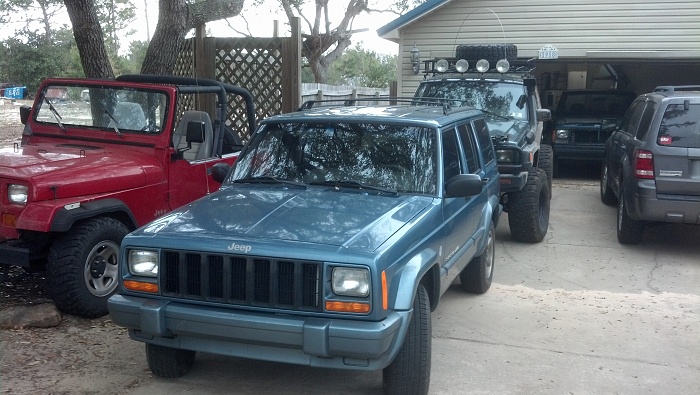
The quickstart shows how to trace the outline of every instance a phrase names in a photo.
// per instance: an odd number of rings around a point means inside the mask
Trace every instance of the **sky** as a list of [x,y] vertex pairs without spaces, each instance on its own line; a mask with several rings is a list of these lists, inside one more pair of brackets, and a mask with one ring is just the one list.
[[[368,31],[354,34],[352,38],[352,47],[361,40],[365,49],[384,54],[394,55],[398,54],[398,45],[377,36],[376,30],[399,16],[392,13],[378,13],[368,14],[364,13],[355,18],[353,29],[368,29]],[[244,13],[247,17],[249,29],[254,37],[271,37],[273,33],[273,20],[279,20],[280,35],[288,35],[287,18],[281,9],[258,9],[253,12],[249,12],[250,5],[244,5]],[[140,27],[132,39],[145,40],[147,36],[146,31],[145,3],[148,5],[148,31],[153,34],[157,22],[158,6],[158,1],[152,0],[133,0],[136,9],[137,19],[133,26]],[[225,22],[209,22],[206,26],[213,36],[221,37],[238,36]],[[337,15],[330,15],[331,26],[335,26],[342,19],[343,7],[330,8],[331,14],[335,11]],[[229,19],[230,24],[234,26],[239,30],[245,31],[243,18],[239,16]],[[387,7],[393,0],[379,0],[380,4],[386,3],[375,8]],[[313,8],[306,13],[307,18],[314,18]],[[346,1],[337,1],[330,4],[347,4]],[[302,30],[306,28],[304,20],[301,20]],[[252,4],[252,1],[248,0],[246,4]]]

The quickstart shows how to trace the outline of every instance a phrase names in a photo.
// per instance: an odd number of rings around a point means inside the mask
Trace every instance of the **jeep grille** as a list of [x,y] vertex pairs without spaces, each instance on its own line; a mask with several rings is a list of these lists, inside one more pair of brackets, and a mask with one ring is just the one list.
[[320,311],[321,264],[317,262],[273,259],[269,258],[222,254],[210,254],[169,250],[163,252],[161,271],[163,292],[166,296],[247,306]]

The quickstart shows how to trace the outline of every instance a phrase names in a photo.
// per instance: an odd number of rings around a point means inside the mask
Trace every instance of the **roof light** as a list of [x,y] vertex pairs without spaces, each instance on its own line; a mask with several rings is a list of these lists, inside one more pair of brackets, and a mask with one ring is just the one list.
[[510,64],[509,63],[506,59],[502,59],[498,61],[496,65],[496,68],[499,73],[503,73],[507,72],[510,68]]
[[458,72],[463,73],[467,71],[469,67],[469,65],[468,61],[464,59],[461,59],[456,62],[455,67]]
[[484,73],[488,71],[490,66],[489,62],[485,59],[480,59],[476,64],[476,70],[481,73]]
[[446,59],[441,59],[436,62],[436,70],[439,72],[445,72],[448,68],[449,65]]

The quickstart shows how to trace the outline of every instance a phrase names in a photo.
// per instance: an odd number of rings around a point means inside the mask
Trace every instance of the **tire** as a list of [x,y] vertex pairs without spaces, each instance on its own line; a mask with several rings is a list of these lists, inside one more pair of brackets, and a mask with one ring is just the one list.
[[63,234],[56,239],[51,247],[47,260],[49,293],[59,309],[67,313],[87,318],[95,318],[107,314],[107,300],[116,291],[119,280],[118,260],[121,241],[130,230],[124,224],[114,218],[95,218],[77,224],[67,233]]
[[616,204],[618,200],[614,194],[614,192],[610,186],[609,174],[608,173],[607,163],[604,161],[601,167],[600,186],[600,191],[601,201],[606,205],[610,206]]
[[425,287],[421,284],[418,288],[413,304],[413,309],[407,333],[400,351],[392,362],[383,371],[383,385],[384,393],[390,395],[423,395],[428,393],[430,377],[431,361],[431,342],[432,338],[431,327],[431,312],[429,299]]
[[523,189],[509,194],[508,209],[509,226],[513,239],[520,242],[535,243],[542,241],[547,234],[550,210],[550,189],[547,182],[547,176],[542,169],[534,168],[529,172],[527,182]]
[[482,254],[473,258],[460,274],[461,287],[465,292],[481,294],[485,293],[490,287],[492,282],[495,259],[495,229],[493,223],[490,226],[487,234],[486,247]]
[[625,203],[625,196],[623,184],[621,179],[620,184],[620,196],[618,200],[617,219],[617,237],[620,244],[639,244],[642,240],[644,228],[644,223],[641,221],[635,220],[630,217],[627,211],[627,207]]
[[552,187],[554,175],[554,153],[551,145],[546,144],[542,144],[538,152],[538,160],[537,167],[543,170],[547,176],[548,182],[549,182],[550,192]]
[[471,64],[475,64],[475,62],[481,59],[486,59],[494,68],[498,60],[505,59],[509,61],[517,59],[517,46],[513,44],[486,44],[482,45],[458,45],[455,51],[455,57],[458,59],[465,59]]
[[157,376],[164,378],[176,378],[181,377],[187,373],[191,368],[195,359],[196,351],[177,349],[146,343],[146,351],[147,363],[152,373]]

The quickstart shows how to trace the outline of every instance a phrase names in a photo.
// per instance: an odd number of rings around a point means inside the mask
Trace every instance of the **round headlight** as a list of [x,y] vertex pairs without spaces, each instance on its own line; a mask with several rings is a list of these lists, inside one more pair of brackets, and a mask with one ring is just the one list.
[[569,136],[569,130],[556,130],[555,136],[556,134],[556,139],[568,140]]
[[476,70],[481,73],[484,73],[488,71],[490,66],[489,62],[485,59],[480,59],[476,64]]
[[446,59],[441,59],[436,62],[436,70],[439,72],[445,72],[448,68],[449,64]]
[[503,73],[507,72],[510,68],[510,64],[509,63],[506,59],[502,59],[498,61],[496,65],[496,68],[499,73]]
[[468,70],[469,64],[467,60],[461,59],[456,62],[455,67],[458,72],[463,73],[467,71]]
[[27,204],[28,192],[28,186],[15,184],[10,184],[8,187],[8,200],[13,203],[23,204]]

